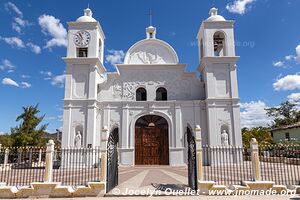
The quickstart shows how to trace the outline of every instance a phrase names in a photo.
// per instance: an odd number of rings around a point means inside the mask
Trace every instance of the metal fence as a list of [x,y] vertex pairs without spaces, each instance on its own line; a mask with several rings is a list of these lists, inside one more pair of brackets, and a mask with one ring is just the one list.
[[61,182],[62,185],[70,185],[74,186],[85,185],[90,182],[100,181],[101,171],[101,148],[64,148],[55,150],[53,166],[53,182]]
[[269,181],[273,181],[277,184],[284,185],[300,185],[300,145],[260,145],[259,148],[259,156],[260,162],[261,176],[262,180]]
[[242,147],[230,146],[214,146],[216,147],[208,146],[202,146],[203,158],[203,173],[205,181],[214,181],[218,184],[227,185],[240,185],[242,181],[249,180],[253,180],[251,158],[249,150]]
[[45,157],[45,147],[27,147],[25,148],[0,148],[0,182],[6,182],[7,185],[17,186],[21,186],[28,185],[32,182],[42,182],[44,179]]

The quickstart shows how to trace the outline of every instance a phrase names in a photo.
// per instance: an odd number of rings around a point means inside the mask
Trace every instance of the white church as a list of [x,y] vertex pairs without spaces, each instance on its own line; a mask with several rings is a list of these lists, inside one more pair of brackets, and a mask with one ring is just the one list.
[[200,74],[186,71],[187,66],[180,63],[179,58],[172,46],[159,38],[159,30],[152,26],[146,28],[146,37],[129,47],[123,64],[116,64],[116,72],[107,72],[104,61],[104,53],[105,35],[100,23],[92,17],[92,12],[89,8],[84,10],[84,16],[79,17],[76,21],[68,23],[68,42],[67,55],[64,59],[66,66],[66,75],[64,105],[62,148],[86,147],[107,149],[103,142],[106,133],[117,131],[119,136],[118,148],[121,165],[168,165],[175,166],[187,164],[187,131],[194,133],[196,127],[201,128],[202,144],[215,145],[223,144],[222,134],[225,135],[226,145],[242,146],[240,123],[240,112],[236,66],[239,57],[235,55],[234,34],[234,20],[228,20],[217,14],[217,9],[213,8],[209,11],[210,16],[203,21],[197,34],[199,53],[199,64],[197,70]]

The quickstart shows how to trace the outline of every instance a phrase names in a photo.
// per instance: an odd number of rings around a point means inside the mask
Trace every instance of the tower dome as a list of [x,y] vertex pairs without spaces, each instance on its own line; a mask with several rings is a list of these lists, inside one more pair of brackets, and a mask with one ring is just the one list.
[[84,8],[84,15],[80,17],[75,21],[78,22],[96,22],[96,20],[92,17],[92,13],[93,14],[91,9],[90,8],[86,8],[85,10]]
[[206,21],[226,21],[226,20],[223,16],[219,15],[218,14],[218,9],[213,7],[214,8],[211,8],[209,13],[210,15],[211,16],[207,18]]

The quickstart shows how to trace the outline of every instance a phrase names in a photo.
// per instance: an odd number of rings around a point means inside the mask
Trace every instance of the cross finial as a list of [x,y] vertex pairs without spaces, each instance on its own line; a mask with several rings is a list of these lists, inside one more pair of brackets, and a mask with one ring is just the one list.
[[89,7],[89,2],[87,7],[88,9]]
[[152,27],[152,15],[153,17],[152,9],[150,9],[149,16],[150,27],[151,25]]

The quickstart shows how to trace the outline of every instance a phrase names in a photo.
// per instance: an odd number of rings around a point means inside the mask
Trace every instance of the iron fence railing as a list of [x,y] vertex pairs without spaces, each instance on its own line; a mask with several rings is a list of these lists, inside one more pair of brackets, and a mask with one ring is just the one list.
[[70,185],[74,186],[85,185],[90,182],[100,181],[101,171],[101,149],[97,147],[95,148],[64,148],[55,150],[54,156],[53,167],[53,182],[61,182],[62,185]]
[[13,148],[4,148],[2,147],[0,151],[0,182],[4,182],[8,185],[19,186],[30,185],[31,182],[42,182],[44,179],[45,157],[46,152],[44,147],[35,147]]
[[259,145],[259,156],[260,162],[261,176],[262,180],[269,181],[273,181],[277,184],[284,185],[300,185],[300,145]]
[[203,170],[204,180],[209,181],[214,181],[218,184],[227,185],[240,185],[242,181],[249,180],[253,180],[252,171],[251,156],[250,152],[246,149],[242,147],[230,146],[202,146],[203,158]]

